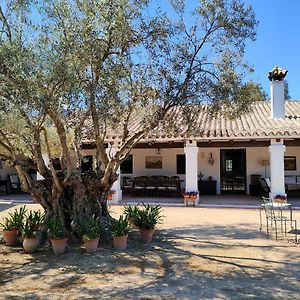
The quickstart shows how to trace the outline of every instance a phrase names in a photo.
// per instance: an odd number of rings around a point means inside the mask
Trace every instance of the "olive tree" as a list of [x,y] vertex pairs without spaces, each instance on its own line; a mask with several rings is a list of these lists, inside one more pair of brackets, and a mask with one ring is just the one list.
[[[253,11],[239,0],[198,1],[195,7],[186,7],[185,1],[171,1],[163,8],[155,7],[150,1],[124,0],[88,0],[24,1],[8,0],[0,8],[1,31],[0,36],[0,158],[5,160],[16,168],[23,190],[32,194],[46,211],[47,216],[60,216],[69,231],[73,231],[80,216],[96,214],[105,224],[110,218],[103,198],[117,178],[117,170],[135,145],[143,138],[154,136],[158,128],[167,132],[183,132],[186,137],[193,132],[192,121],[202,108],[201,104],[211,104],[211,114],[226,113],[229,117],[237,116],[248,109],[251,102],[258,99],[254,83],[245,82],[244,77],[250,69],[243,60],[245,41],[255,39],[255,28],[257,24]],[[80,168],[82,159],[81,143],[84,138],[94,141],[96,148],[96,170],[82,173]],[[118,140],[118,149],[112,156],[105,149],[110,146],[106,139],[107,135],[115,135]],[[44,181],[34,181],[29,175],[28,168],[35,168],[43,177]],[[63,173],[57,173],[53,165],[54,157],[59,157]]]

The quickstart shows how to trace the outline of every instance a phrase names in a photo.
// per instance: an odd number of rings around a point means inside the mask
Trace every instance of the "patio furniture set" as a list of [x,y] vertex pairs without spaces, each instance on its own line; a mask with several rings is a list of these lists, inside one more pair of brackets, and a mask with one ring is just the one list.
[[260,211],[260,231],[263,227],[262,216],[262,212],[265,212],[266,225],[266,229],[267,237],[270,237],[272,229],[275,233],[276,242],[279,236],[287,238],[287,233],[292,233],[295,237],[294,241],[297,243],[298,242],[297,235],[297,223],[295,219],[293,219],[293,213],[294,207],[290,203],[282,202],[275,202],[276,199],[272,199],[268,197],[263,196],[262,199],[263,203],[261,204]]
[[147,196],[145,197],[151,196],[155,197],[162,196],[170,196],[181,197],[181,191],[180,178],[177,176],[169,176],[171,177],[160,175],[154,175],[152,176],[141,176],[132,178],[128,177],[123,177],[123,191],[129,193],[133,196]]

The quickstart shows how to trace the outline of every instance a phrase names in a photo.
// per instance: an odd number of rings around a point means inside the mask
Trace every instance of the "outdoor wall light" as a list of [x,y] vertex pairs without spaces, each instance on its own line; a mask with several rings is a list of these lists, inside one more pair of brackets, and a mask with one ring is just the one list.
[[212,154],[211,152],[208,160],[208,163],[212,165],[212,167],[215,162],[214,159],[212,155]]
[[156,154],[162,154],[160,152],[160,148],[156,148],[155,151]]
[[267,176],[267,167],[270,163],[269,160],[265,159],[261,161],[261,165],[264,166],[265,175],[265,179]]

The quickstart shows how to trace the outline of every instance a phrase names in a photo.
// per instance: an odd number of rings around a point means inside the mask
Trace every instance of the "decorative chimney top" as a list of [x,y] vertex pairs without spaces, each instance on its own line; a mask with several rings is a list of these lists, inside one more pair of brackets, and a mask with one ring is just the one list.
[[282,81],[285,77],[286,76],[288,71],[282,68],[280,68],[277,66],[276,66],[271,70],[272,71],[268,73],[268,78],[271,82],[273,80],[278,81]]

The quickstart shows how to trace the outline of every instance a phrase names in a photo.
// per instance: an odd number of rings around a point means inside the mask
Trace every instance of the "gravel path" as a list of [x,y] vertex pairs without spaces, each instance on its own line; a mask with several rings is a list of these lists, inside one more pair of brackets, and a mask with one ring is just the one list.
[[[128,249],[118,252],[112,249],[111,245],[101,245],[95,255],[86,254],[81,246],[70,247],[68,252],[58,257],[54,256],[51,248],[45,247],[34,254],[25,254],[21,247],[10,248],[0,244],[0,284],[1,288],[0,299],[151,299],[300,299],[300,245],[283,240],[277,242],[273,239],[267,239],[264,232],[258,231],[259,211],[254,209],[229,209],[178,207],[164,207],[165,222],[158,227],[153,243],[146,245],[141,243],[137,230],[130,233]],[[112,206],[112,214],[117,218],[123,207]],[[300,226],[300,211],[296,211],[295,216]],[[3,209],[0,213],[0,220],[8,211]],[[29,207],[38,208],[37,204]]]

